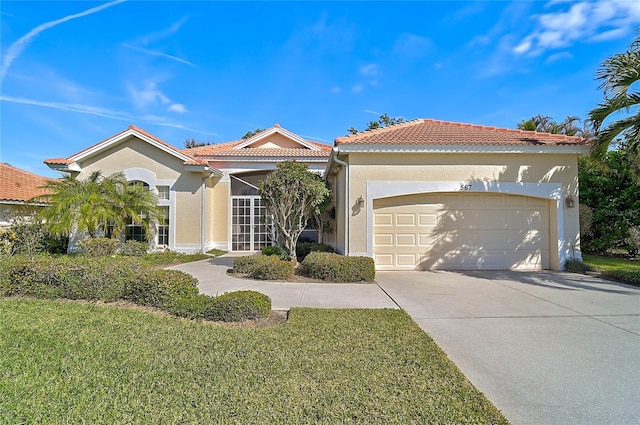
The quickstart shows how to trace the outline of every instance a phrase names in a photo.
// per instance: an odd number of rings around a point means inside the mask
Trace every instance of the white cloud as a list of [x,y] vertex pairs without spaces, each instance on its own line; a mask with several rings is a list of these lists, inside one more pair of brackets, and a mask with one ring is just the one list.
[[574,56],[569,52],[563,52],[558,53],[550,55],[547,59],[545,63],[550,63],[555,62],[560,60],[564,60],[573,59]]
[[151,50],[134,46],[126,43],[122,43],[122,46],[126,47],[130,49],[134,50],[151,55],[156,56],[162,57],[182,63],[186,64],[193,67],[196,67],[196,65],[184,59],[158,51]]
[[377,75],[378,71],[378,66],[375,64],[369,64],[362,66],[358,69],[360,74],[370,76]]
[[359,84],[352,86],[352,93],[359,93],[363,90],[363,86]]
[[70,20],[86,16],[100,11],[107,8],[125,1],[126,0],[117,0],[92,8],[76,14],[69,15],[60,19],[41,24],[19,39],[9,47],[2,60],[2,66],[0,78],[0,81],[3,80],[12,63],[33,40],[42,32]]
[[605,0],[592,2],[588,1],[564,3],[555,2],[549,3],[545,7],[557,7],[561,10],[535,16],[537,25],[533,32],[527,36],[513,49],[514,53],[520,55],[525,54],[536,56],[547,50],[566,47],[578,42],[596,42],[621,37],[633,31],[640,22],[640,2],[625,0]]
[[382,115],[381,113],[371,110],[365,109],[362,111],[364,112],[378,116]]
[[185,106],[183,104],[175,103],[170,106],[168,110],[174,112],[180,113],[182,114],[187,112],[187,110]]
[[183,17],[174,23],[169,27],[163,30],[162,30],[148,34],[139,38],[138,41],[141,44],[147,45],[155,41],[158,41],[166,38],[176,33],[186,21],[187,21],[188,17]]
[[159,102],[163,104],[168,104],[172,102],[163,92],[158,89],[156,83],[152,81],[147,81],[142,89],[138,89],[131,84],[129,84],[128,89],[132,99],[138,108],[144,108]]
[[125,112],[112,110],[105,108],[81,104],[71,104],[56,102],[51,102],[7,96],[0,96],[0,101],[31,105],[85,114],[91,115],[128,122],[141,122],[145,124],[175,128],[212,136],[218,136],[218,134],[206,131],[190,128],[180,123],[161,116],[151,115],[136,116]]
[[334,86],[330,89],[330,93],[337,94],[342,92],[342,88],[338,86]]
[[433,42],[428,38],[409,33],[403,33],[395,41],[392,48],[393,53],[398,54],[415,57],[418,56],[422,56],[429,53],[433,50]]

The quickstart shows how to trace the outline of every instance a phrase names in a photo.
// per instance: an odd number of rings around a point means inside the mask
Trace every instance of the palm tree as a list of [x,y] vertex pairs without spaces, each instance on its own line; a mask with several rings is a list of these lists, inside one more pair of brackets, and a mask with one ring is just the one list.
[[42,197],[49,205],[42,210],[43,217],[49,225],[51,233],[67,236],[74,232],[86,233],[92,238],[103,236],[109,236],[120,237],[124,232],[127,222],[131,219],[145,228],[146,234],[150,234],[151,225],[158,220],[160,212],[157,206],[157,199],[154,194],[138,186],[129,185],[123,173],[116,173],[103,178],[101,171],[95,171],[86,179],[81,180],[69,175],[59,180],[49,182],[44,187],[49,194]]
[[[600,88],[604,90],[604,101],[589,113],[589,118],[593,125],[596,134],[591,143],[591,154],[596,159],[603,159],[610,145],[616,144],[624,138],[629,153],[636,157],[639,153],[640,143],[640,91],[632,86],[640,81],[640,35],[638,35],[625,52],[617,54],[605,60],[597,72],[597,78],[602,81]],[[614,114],[622,114],[623,117],[610,123],[603,128],[604,122]]]

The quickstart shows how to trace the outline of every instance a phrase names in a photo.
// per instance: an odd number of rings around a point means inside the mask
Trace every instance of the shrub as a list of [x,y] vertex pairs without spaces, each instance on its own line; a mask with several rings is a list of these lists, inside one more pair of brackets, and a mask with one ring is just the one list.
[[242,273],[247,274],[251,273],[258,263],[260,256],[243,256],[234,258],[233,271],[236,273]]
[[233,272],[246,274],[250,278],[262,280],[286,280],[292,278],[294,271],[294,264],[287,260],[282,260],[278,257],[272,256],[264,256],[249,256],[237,257],[234,261]]
[[248,275],[250,278],[262,280],[287,280],[294,276],[294,263],[288,260],[282,260],[281,258],[272,256],[261,256],[256,258],[258,259],[254,267]]
[[143,266],[166,266],[166,265],[183,263],[201,260],[210,258],[209,256],[200,253],[192,254],[185,254],[170,251],[160,252],[148,253],[138,259]]
[[20,257],[6,263],[6,279],[2,291],[4,295],[14,295],[53,299],[58,298],[112,301],[123,298],[125,290],[136,277],[138,270],[138,264],[124,257],[108,258],[98,258],[74,256],[57,258],[47,257],[39,257],[30,262]]
[[601,275],[602,277],[611,279],[619,282],[626,283],[637,286],[640,286],[640,270],[636,270],[630,269],[626,270],[616,269],[609,270],[603,270]]
[[263,318],[267,316],[271,310],[271,300],[267,295],[254,291],[246,290],[226,293],[217,297],[212,298],[213,302],[207,303],[204,315],[205,320],[231,322]]
[[589,266],[584,263],[580,260],[576,259],[567,259],[564,263],[565,270],[568,272],[577,273],[584,273],[589,270]]
[[333,253],[315,252],[311,252],[302,263],[301,272],[307,276],[313,278],[336,282],[348,282],[371,281],[375,280],[375,265],[373,259],[369,257],[347,256],[343,256]]
[[93,257],[98,257],[109,256],[114,255],[117,251],[119,243],[117,239],[107,238],[88,238],[77,242],[80,249],[86,256]]
[[262,248],[262,252],[261,250],[263,256],[275,256],[283,260],[289,259],[288,258],[288,256],[285,251],[281,248],[277,246],[269,246]]
[[122,244],[120,248],[120,252],[122,255],[131,256],[141,257],[148,253],[149,247],[148,243],[133,240],[129,240]]
[[335,253],[335,249],[331,246],[326,244],[322,244],[315,242],[301,242],[296,245],[296,254],[298,261],[302,262],[310,252],[324,252]]
[[178,297],[198,296],[197,279],[186,273],[176,270],[161,270],[150,270],[140,273],[137,278],[130,282],[125,291],[124,297],[128,300],[141,305],[159,308],[164,308],[170,306]]

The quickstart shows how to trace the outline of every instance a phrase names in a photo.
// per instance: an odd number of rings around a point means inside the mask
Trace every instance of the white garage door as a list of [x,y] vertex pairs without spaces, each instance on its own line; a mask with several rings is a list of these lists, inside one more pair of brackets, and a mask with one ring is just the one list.
[[547,200],[514,195],[466,193],[439,193],[435,194],[412,195],[374,200],[373,235],[373,251],[377,270],[424,270],[437,269],[460,270],[505,270],[509,269],[536,270],[549,268],[549,204]]

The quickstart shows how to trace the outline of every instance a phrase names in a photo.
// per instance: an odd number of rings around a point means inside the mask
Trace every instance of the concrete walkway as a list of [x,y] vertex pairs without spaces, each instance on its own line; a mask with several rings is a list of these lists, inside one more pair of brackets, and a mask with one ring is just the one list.
[[277,310],[287,310],[293,307],[335,308],[382,308],[399,309],[398,305],[384,293],[382,289],[376,284],[341,284],[319,283],[299,283],[245,280],[234,278],[227,275],[226,271],[233,266],[234,257],[225,255],[217,258],[179,265],[170,268],[189,273],[198,279],[200,292],[210,295],[215,295],[238,290],[254,290],[268,295],[272,300],[272,309]]
[[199,279],[201,292],[213,295],[233,290],[250,289],[270,295],[274,309],[288,309],[292,307],[353,308],[403,308],[429,334],[457,365],[472,383],[490,399],[514,425],[543,424],[640,424],[640,289],[583,275],[549,272],[377,272],[377,284],[284,283],[241,280],[227,276],[225,271],[233,265],[233,257],[224,257],[180,265],[172,268],[185,271]]

